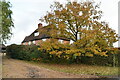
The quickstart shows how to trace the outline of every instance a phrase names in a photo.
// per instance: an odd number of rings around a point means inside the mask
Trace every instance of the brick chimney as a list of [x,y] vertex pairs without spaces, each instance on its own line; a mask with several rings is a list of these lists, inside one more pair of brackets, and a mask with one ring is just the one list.
[[42,28],[43,27],[41,22],[40,24],[39,22],[38,27],[38,28]]

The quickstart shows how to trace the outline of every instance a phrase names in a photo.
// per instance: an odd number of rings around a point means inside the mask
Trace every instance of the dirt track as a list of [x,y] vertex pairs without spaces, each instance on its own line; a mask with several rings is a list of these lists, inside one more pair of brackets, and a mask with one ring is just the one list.
[[51,70],[41,67],[40,67],[36,65],[27,63],[23,61],[19,60],[4,58],[3,59],[3,73],[2,77],[5,78],[95,78],[98,76],[86,75],[79,75],[69,74],[61,72]]

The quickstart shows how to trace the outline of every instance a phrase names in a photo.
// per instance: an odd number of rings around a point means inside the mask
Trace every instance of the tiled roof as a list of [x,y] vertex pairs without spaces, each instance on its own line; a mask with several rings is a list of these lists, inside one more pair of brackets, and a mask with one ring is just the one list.
[[[37,29],[30,35],[25,37],[25,38],[22,42],[22,43],[25,42],[31,41],[38,40],[46,38],[50,38],[50,36],[49,35],[44,33],[45,32],[40,33],[38,36],[34,36],[34,33],[38,32],[38,29]],[[69,41],[71,39],[60,37],[55,39],[60,39]],[[42,31],[46,29],[47,31],[51,31],[50,30],[49,28],[42,27],[44,28],[41,28],[41,32]]]

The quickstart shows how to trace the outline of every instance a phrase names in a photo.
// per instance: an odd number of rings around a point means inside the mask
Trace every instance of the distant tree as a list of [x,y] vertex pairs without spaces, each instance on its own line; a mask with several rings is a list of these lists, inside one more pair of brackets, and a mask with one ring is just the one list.
[[6,40],[10,39],[11,35],[12,35],[11,30],[12,27],[14,27],[13,21],[11,16],[12,14],[12,10],[10,9],[12,5],[11,5],[9,1],[1,0],[0,3],[0,35],[1,39],[0,37],[0,43],[6,43]]
[[[85,47],[89,46],[89,47],[94,45],[105,46],[103,47],[113,46],[113,43],[117,41],[117,35],[113,29],[109,28],[108,24],[105,22],[100,20],[102,16],[102,11],[98,8],[100,8],[100,5],[98,3],[97,6],[94,2],[90,1],[86,1],[88,2],[67,2],[66,4],[62,4],[58,2],[55,2],[51,7],[51,12],[49,12],[41,19],[39,19],[43,22],[47,23],[47,27],[49,27],[51,29],[49,33],[48,34],[52,35],[50,36],[59,37],[66,37],[71,39],[75,42],[81,47]],[[80,43],[82,44],[79,44]]]

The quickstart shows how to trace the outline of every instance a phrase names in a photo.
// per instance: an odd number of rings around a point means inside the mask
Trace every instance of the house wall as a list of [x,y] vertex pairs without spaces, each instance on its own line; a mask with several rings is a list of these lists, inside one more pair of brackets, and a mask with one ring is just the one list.
[[28,45],[28,42],[26,42],[26,45]]
[[71,42],[69,41],[65,41],[64,39],[63,44],[69,44]]
[[[36,39],[35,44],[38,45],[42,44],[43,40],[37,40]],[[62,44],[70,44],[70,41],[63,40]],[[24,42],[26,43],[22,43],[22,45],[29,45],[29,42]],[[52,39],[46,39],[46,41],[50,41]],[[33,44],[33,41],[31,41],[31,44]]]
[[28,42],[24,42],[24,43],[21,44],[23,45],[29,45]]
[[[70,41],[63,40],[62,43],[63,44],[70,44]],[[45,41],[50,41],[52,39],[48,39]],[[57,40],[59,43],[59,39],[54,39]]]
[[40,45],[42,42],[42,40],[36,40],[35,43],[36,45]]
[[50,41],[50,39],[45,40],[48,41]]

